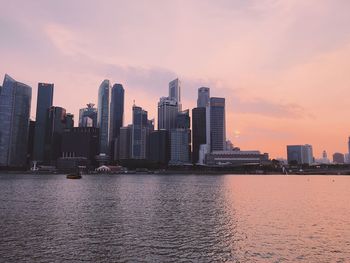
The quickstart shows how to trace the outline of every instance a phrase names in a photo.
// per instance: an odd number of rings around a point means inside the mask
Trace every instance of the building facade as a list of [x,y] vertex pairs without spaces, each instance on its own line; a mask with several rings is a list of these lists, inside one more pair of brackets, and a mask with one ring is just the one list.
[[4,80],[2,88],[0,90],[0,166],[11,167],[24,167],[27,162],[27,155],[28,137],[29,127],[32,90],[28,85],[18,82],[6,74]]
[[147,148],[147,135],[148,117],[147,111],[143,110],[142,108],[135,105],[134,105],[132,109],[133,113],[132,126],[132,130],[131,137],[132,135],[131,155],[131,159],[146,159]]
[[174,165],[178,165],[189,164],[190,162],[190,153],[189,148],[190,134],[188,129],[176,128],[178,129],[172,129],[170,132],[170,139],[171,143],[170,148],[171,149],[170,154],[170,160],[169,164]]
[[178,112],[178,103],[174,100],[167,97],[162,97],[159,102],[158,105],[158,130],[164,129],[169,131],[174,128],[176,127],[176,119]]
[[192,147],[193,151],[192,156],[192,161],[195,165],[199,160],[199,156],[200,146],[207,143],[206,138],[206,108],[202,107],[197,107],[192,110]]
[[40,162],[44,160],[45,135],[47,129],[48,115],[48,110],[53,104],[54,84],[43,83],[39,83],[38,86],[37,104],[36,113],[36,125],[35,129],[34,148],[34,160]]
[[98,95],[98,106],[97,121],[97,125],[99,129],[100,135],[99,150],[101,154],[104,154],[109,155],[109,100],[110,88],[110,84],[109,80],[104,80],[101,84],[99,88]]
[[115,159],[115,155],[119,155],[118,154],[115,149],[117,149],[117,146],[115,145],[120,134],[120,128],[123,127],[124,121],[124,89],[122,85],[120,84],[114,84],[111,91],[110,110],[110,133],[111,155],[112,159]]
[[176,101],[178,106],[178,111],[181,111],[181,83],[179,79],[177,78],[169,83],[169,99]]
[[119,152],[118,150],[119,157],[118,155],[118,160],[123,160],[130,159],[131,157],[131,141],[132,125],[127,125],[129,126],[120,128],[120,135],[118,141],[118,146]]
[[309,164],[309,165],[313,163],[313,153],[312,146],[307,144],[305,145],[288,145],[287,148],[287,156],[288,162],[289,164],[294,163],[296,163],[300,165],[305,164]]
[[66,127],[67,120],[66,118],[67,114],[65,109],[61,107],[51,106],[48,111],[48,121],[45,136],[44,159],[44,163],[53,165],[61,155],[62,135]]
[[150,151],[149,160],[158,164],[159,165],[163,166],[167,166],[169,162],[170,158],[170,156],[169,131],[165,130],[158,130],[150,133]]
[[226,139],[226,134],[225,111],[225,98],[211,97],[209,104],[206,108],[206,126],[207,126],[206,130],[207,134],[206,136],[206,140],[209,145],[211,151],[222,151],[225,149]]

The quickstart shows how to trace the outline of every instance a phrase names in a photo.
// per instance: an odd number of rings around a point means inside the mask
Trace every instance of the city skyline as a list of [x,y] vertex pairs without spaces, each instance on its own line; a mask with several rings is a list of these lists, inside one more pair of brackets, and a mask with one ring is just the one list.
[[[132,20],[121,13],[117,20],[110,10],[116,10],[113,5],[122,4],[107,1],[100,5],[78,1],[55,3],[38,2],[33,4],[22,1],[13,1],[1,4],[7,11],[0,22],[6,38],[0,44],[0,75],[7,73],[16,79],[33,87],[31,117],[35,119],[37,88],[38,82],[55,83],[55,95],[53,105],[62,107],[73,113],[77,123],[79,109],[89,102],[97,103],[97,89],[101,81],[106,78],[123,84],[125,88],[125,123],[131,123],[131,108],[133,100],[148,111],[150,118],[157,117],[158,94],[165,94],[169,82],[177,77],[181,80],[183,109],[193,109],[196,104],[197,89],[203,86],[211,88],[211,97],[226,97],[227,138],[243,149],[259,149],[264,152],[269,152],[272,157],[286,156],[285,149],[286,144],[312,144],[316,156],[321,156],[323,149],[330,153],[347,151],[346,139],[350,132],[350,125],[345,121],[349,113],[349,99],[345,95],[350,82],[346,69],[350,67],[350,35],[347,26],[349,20],[346,10],[349,2],[303,1],[232,1],[220,1],[215,4],[205,1],[178,4],[155,2],[146,6],[145,2],[123,3],[121,10],[126,13],[139,15],[138,19]],[[117,38],[111,37],[107,44],[97,40],[108,31]],[[155,5],[165,9],[164,14],[148,12]],[[174,22],[167,21],[167,10],[172,10]],[[84,11],[76,19],[75,12],[84,4]],[[107,25],[98,13],[102,13],[108,17]],[[144,37],[146,42],[139,47],[137,43]],[[128,29],[135,33],[127,35]],[[17,3],[24,7],[19,10]],[[138,36],[141,29],[146,31]],[[181,21],[187,21],[188,27]],[[68,4],[72,7],[67,11]]]

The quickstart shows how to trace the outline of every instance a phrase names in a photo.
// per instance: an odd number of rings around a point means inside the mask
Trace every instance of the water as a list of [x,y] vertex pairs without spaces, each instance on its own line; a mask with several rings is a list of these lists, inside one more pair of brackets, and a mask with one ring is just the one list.
[[62,175],[0,175],[0,262],[350,262],[350,177],[312,176],[246,176],[228,175],[224,176],[158,175],[85,176],[80,180],[68,180]]

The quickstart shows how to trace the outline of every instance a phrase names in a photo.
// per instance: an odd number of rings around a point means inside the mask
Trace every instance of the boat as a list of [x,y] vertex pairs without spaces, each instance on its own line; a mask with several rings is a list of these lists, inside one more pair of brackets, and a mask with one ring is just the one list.
[[81,179],[82,178],[81,174],[77,174],[76,173],[72,174],[69,174],[65,177],[68,179]]

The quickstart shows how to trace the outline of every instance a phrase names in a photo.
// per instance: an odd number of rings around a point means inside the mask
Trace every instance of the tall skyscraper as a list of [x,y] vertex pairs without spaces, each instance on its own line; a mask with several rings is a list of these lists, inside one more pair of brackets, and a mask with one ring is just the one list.
[[225,149],[226,139],[226,135],[225,112],[225,98],[212,97],[206,109],[206,123],[207,127],[206,130],[207,134],[206,139],[211,151],[222,151]]
[[0,166],[15,167],[22,167],[26,165],[27,157],[28,134],[29,128],[31,100],[32,90],[29,86],[16,81],[8,75],[6,73],[3,83],[3,85],[0,91]]
[[111,91],[110,108],[110,140],[112,152],[113,156],[114,142],[119,136],[120,132],[120,128],[123,127],[124,117],[124,89],[122,85],[120,84],[114,84]]
[[162,97],[159,102],[158,105],[158,130],[163,129],[170,131],[172,129],[176,127],[176,119],[178,112],[178,103],[174,100],[167,97]]
[[49,108],[53,105],[54,84],[43,83],[39,83],[38,86],[37,104],[36,113],[36,124],[35,128],[34,149],[34,160],[37,161],[42,162],[44,159],[45,135],[47,129],[48,113]]
[[208,104],[210,99],[210,89],[206,87],[202,87],[198,89],[198,93],[197,106],[198,108],[203,107],[205,108]]
[[192,162],[196,164],[199,160],[199,156],[200,146],[207,143],[206,138],[206,108],[201,107],[197,107],[192,110],[192,139],[193,137],[192,143],[193,151],[192,158]]
[[96,106],[92,103],[88,103],[86,108],[83,108],[79,110],[79,127],[97,127],[97,109],[93,106]]
[[149,124],[148,117],[148,113],[140,107],[134,105],[132,109],[133,113],[132,122],[132,127],[131,138],[132,136],[131,144],[132,142],[131,149],[131,158],[134,159],[146,159],[147,148],[147,129]]
[[109,80],[104,80],[101,84],[99,88],[98,95],[98,112],[97,123],[100,133],[100,153],[108,155],[109,153],[109,102],[110,84]]
[[66,126],[67,122],[67,118],[66,110],[61,107],[51,106],[48,111],[48,120],[46,132],[45,136],[44,159],[45,164],[54,164],[61,155],[61,149],[62,135]]

